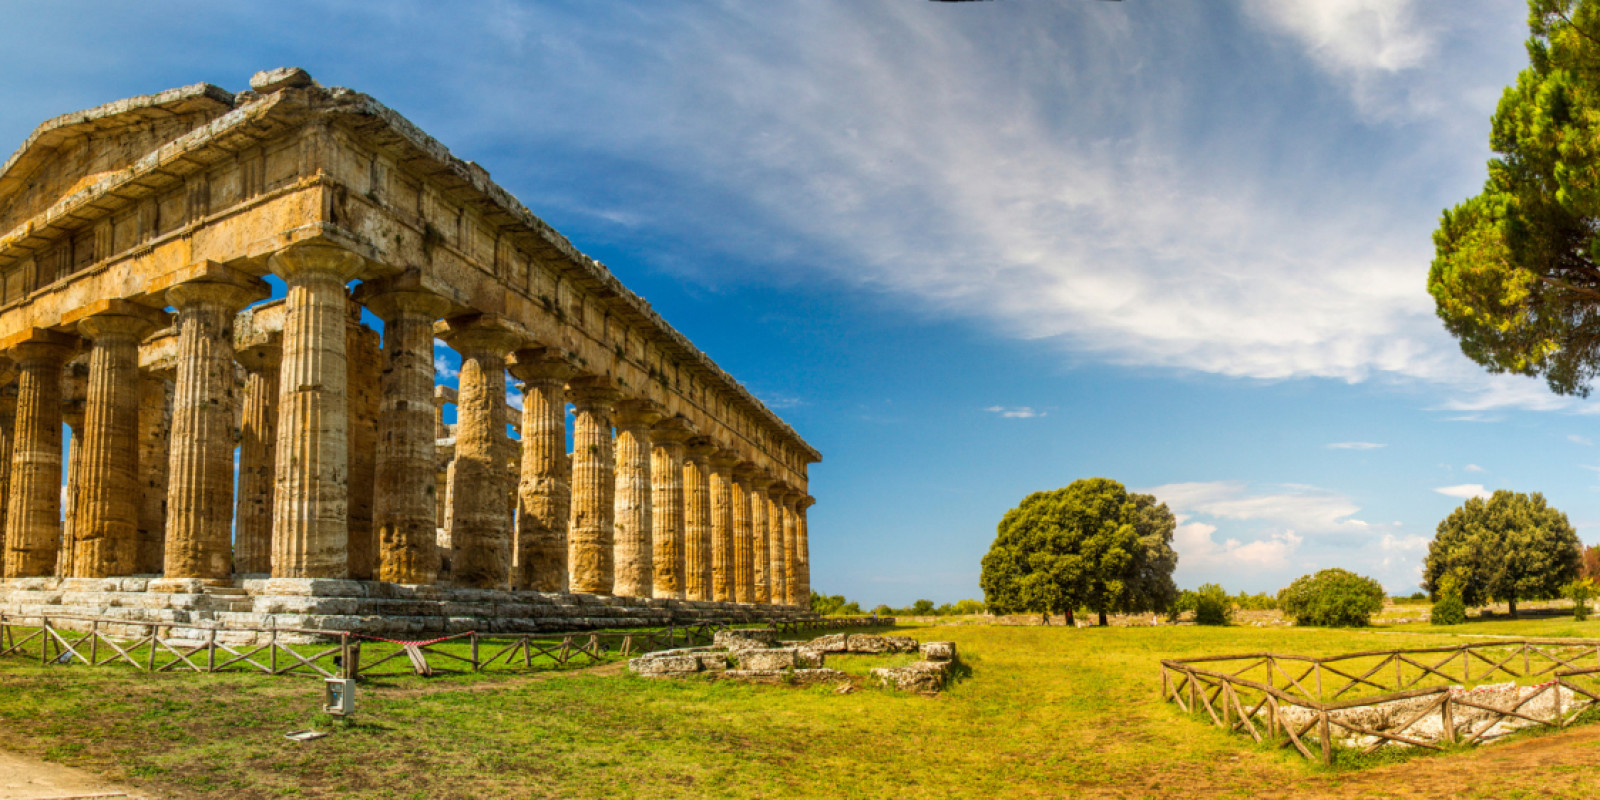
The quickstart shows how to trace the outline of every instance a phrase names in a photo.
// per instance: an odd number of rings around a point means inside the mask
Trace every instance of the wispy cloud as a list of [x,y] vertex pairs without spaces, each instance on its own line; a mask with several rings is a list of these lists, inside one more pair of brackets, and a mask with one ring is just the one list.
[[1026,419],[1046,416],[1046,412],[1036,410],[1031,407],[1024,406],[1014,407],[991,406],[984,408],[986,412],[997,414],[1003,418]]
[[1382,443],[1362,442],[1339,442],[1326,445],[1327,449],[1346,450],[1359,450],[1361,451],[1379,449],[1388,446]]
[[1453,486],[1439,487],[1433,490],[1440,494],[1452,497],[1465,499],[1476,497],[1487,498],[1493,494],[1481,484],[1462,484]]
[[1593,441],[1586,437],[1576,434],[1568,434],[1566,437],[1567,440],[1574,443],[1585,446],[1593,446]]
[[1468,463],[1463,469],[1464,471],[1474,473],[1481,473],[1487,471],[1483,467],[1476,464]]

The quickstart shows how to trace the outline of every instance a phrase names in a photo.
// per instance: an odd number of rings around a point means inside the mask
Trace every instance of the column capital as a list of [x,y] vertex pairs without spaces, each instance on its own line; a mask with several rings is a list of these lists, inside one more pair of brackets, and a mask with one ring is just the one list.
[[450,300],[437,294],[419,289],[398,289],[383,291],[372,283],[362,283],[351,296],[354,301],[365,306],[383,320],[391,321],[404,312],[437,320],[445,315],[455,306]]
[[796,511],[803,511],[816,503],[816,499],[809,495],[801,495],[795,502]]
[[731,472],[741,459],[740,454],[734,450],[719,447],[709,456],[708,460],[712,467],[722,471],[727,471]]
[[[0,356],[0,387],[11,386],[18,373],[17,363],[10,358],[4,356]],[[0,498],[0,502],[3,502],[3,498]]]
[[506,357],[507,370],[519,380],[530,384],[543,385],[565,384],[567,380],[580,373],[576,364],[569,356],[557,349],[549,347],[526,347],[512,352]]
[[653,441],[659,445],[670,445],[685,444],[697,433],[694,425],[688,420],[681,416],[672,416],[662,420],[654,425],[652,432]]
[[568,397],[575,406],[586,408],[598,406],[612,406],[623,396],[610,378],[596,376],[585,376],[573,379],[569,382]]
[[686,457],[688,461],[704,465],[718,449],[714,441],[708,437],[702,436],[694,436],[686,440]]
[[433,402],[436,407],[441,407],[446,404],[455,404],[458,402],[459,394],[457,389],[443,384],[434,385]]
[[66,360],[81,344],[79,337],[43,328],[30,328],[0,341],[0,352],[3,352],[19,365],[24,363],[54,360]]
[[265,281],[236,272],[236,280],[199,280],[173,285],[166,290],[166,302],[182,311],[186,308],[210,305],[236,312],[255,301],[267,297],[271,289]]
[[438,320],[434,326],[434,335],[443,340],[451,347],[461,353],[505,354],[515,350],[531,338],[522,327],[499,315],[486,313],[461,316]]
[[744,479],[746,484],[753,490],[766,494],[768,489],[775,483],[774,479],[764,471],[754,467]]
[[236,346],[235,358],[248,372],[259,373],[265,370],[278,370],[281,366],[283,350],[281,332],[273,331],[254,338],[248,345]]
[[369,268],[367,261],[355,253],[335,245],[311,243],[292,246],[269,255],[267,266],[272,273],[288,280],[303,275],[319,274],[328,276],[345,283],[366,273]]
[[660,406],[650,400],[627,399],[618,402],[615,406],[613,423],[616,427],[647,431],[664,416],[664,411]]
[[153,331],[170,326],[171,314],[139,303],[118,299],[96,301],[66,314],[63,318],[63,325],[75,324],[79,333],[90,340],[118,336],[142,339]]

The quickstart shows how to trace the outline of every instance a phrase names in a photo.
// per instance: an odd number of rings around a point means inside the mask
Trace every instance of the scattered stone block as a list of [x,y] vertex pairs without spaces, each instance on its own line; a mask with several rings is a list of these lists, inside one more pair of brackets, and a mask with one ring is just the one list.
[[738,657],[740,670],[750,670],[755,671],[793,669],[798,666],[797,650],[791,648],[787,649],[756,649],[740,651]]
[[922,645],[921,651],[924,661],[941,662],[952,662],[958,660],[955,642],[927,642]]
[[809,647],[822,653],[844,653],[849,651],[848,644],[848,634],[839,633],[817,637],[810,642]]
[[920,661],[904,667],[876,668],[871,671],[871,676],[881,687],[924,693],[938,692],[943,688],[951,662]]

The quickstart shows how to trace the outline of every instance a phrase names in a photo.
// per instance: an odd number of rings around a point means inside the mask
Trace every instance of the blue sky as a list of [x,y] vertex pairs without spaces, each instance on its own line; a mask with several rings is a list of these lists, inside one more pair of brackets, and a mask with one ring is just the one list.
[[813,586],[872,604],[979,597],[978,566],[1000,516],[1026,494],[1100,474],[1163,497],[1180,516],[1178,582],[1269,592],[1318,567],[1347,566],[1409,593],[1434,526],[1467,495],[1497,488],[1544,492],[1590,542],[1600,542],[1600,403],[1555,397],[1534,379],[1489,376],[1465,359],[1434,317],[1424,285],[1438,212],[1480,188],[1490,112],[1525,61],[1526,7],[1520,0],[1235,0],[1179,4],[1142,0],[691,2],[390,2],[313,5],[18,3],[5,12],[13,40],[0,53],[0,150],[16,146],[38,122],[62,112],[205,80],[239,91],[253,71],[290,64],[377,97],[474,162],[620,277],[823,451],[812,473]]

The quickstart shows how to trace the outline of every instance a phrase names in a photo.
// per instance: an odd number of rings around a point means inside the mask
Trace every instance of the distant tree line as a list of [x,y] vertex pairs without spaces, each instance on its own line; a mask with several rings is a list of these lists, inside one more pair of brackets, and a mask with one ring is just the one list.
[[882,616],[951,616],[984,614],[988,610],[982,601],[967,599],[936,605],[932,600],[918,599],[911,606],[896,608],[882,603],[869,612],[863,611],[859,603],[847,600],[843,595],[823,595],[813,592],[811,596],[811,610],[822,615],[861,615],[872,613]]

